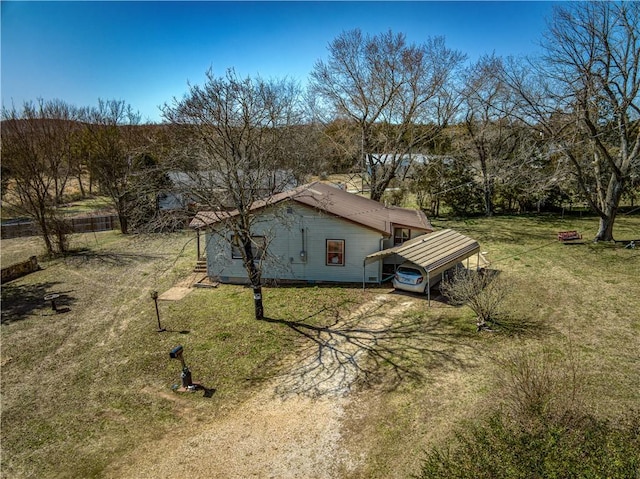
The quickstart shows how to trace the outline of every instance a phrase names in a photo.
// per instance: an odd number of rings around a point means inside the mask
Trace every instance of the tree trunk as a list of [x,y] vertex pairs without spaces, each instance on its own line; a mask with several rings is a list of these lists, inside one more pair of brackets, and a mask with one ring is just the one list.
[[82,199],[86,198],[86,195],[83,182],[82,179],[82,175],[78,173],[77,178],[79,187]]
[[487,164],[487,160],[483,152],[481,150],[480,155],[481,170],[483,182],[483,193],[485,209],[485,216],[490,217],[493,215],[492,190],[491,180],[489,176]]
[[39,204],[36,208],[35,217],[37,223],[41,231],[41,236],[45,244],[45,247],[49,256],[53,256],[56,252],[54,246],[51,236],[49,228],[48,216],[46,207],[44,205],[44,200],[41,196],[39,199]]
[[382,198],[394,175],[389,173],[385,168],[381,173],[373,174],[371,176],[370,195],[370,199],[380,202]]
[[121,233],[124,234],[128,234],[128,221],[127,216],[120,212],[118,212],[118,216],[120,227]]
[[256,320],[264,320],[264,311],[262,299],[262,292],[260,284],[257,286],[253,285],[254,307]]
[[595,242],[602,241],[613,241],[613,229],[618,210],[623,188],[622,182],[613,175],[612,175],[606,197],[605,203],[600,214],[599,228],[594,240]]
[[624,179],[612,172],[609,182],[604,200],[604,204],[601,205],[599,228],[594,241],[613,241],[613,229],[624,187]]
[[117,213],[120,225],[120,230],[122,234],[128,234],[128,219],[126,211],[127,204],[126,199],[120,198],[117,203]]
[[384,192],[384,188],[381,187],[381,185],[375,184],[375,186],[372,182],[370,193],[370,199],[374,200],[379,202],[381,199]]
[[484,197],[485,209],[485,215],[490,218],[493,214],[493,210],[492,193],[491,182],[489,178],[487,177],[485,172],[483,182]]
[[613,228],[615,219],[615,215],[612,217],[601,217],[599,223],[599,227],[598,232],[594,240],[595,242],[602,241],[613,241]]
[[254,257],[250,235],[244,235],[241,241],[243,245],[245,266],[251,286],[253,290],[254,307],[256,320],[264,320],[264,311],[262,298],[261,279],[261,272],[254,262]]
[[44,218],[40,222],[40,226],[42,233],[42,237],[45,243],[46,250],[48,255],[52,256],[56,253],[50,235],[48,222]]

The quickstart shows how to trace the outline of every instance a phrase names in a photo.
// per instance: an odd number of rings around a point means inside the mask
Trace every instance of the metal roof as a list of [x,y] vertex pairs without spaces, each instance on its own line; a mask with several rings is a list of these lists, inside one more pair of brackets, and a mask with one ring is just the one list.
[[478,242],[451,229],[447,229],[423,235],[405,242],[401,245],[374,253],[365,257],[365,264],[378,260],[390,255],[395,254],[406,260],[423,267],[430,274],[437,274],[450,268],[456,263],[465,259],[480,251]]
[[[276,194],[266,199],[255,202],[250,209],[255,210],[275,204],[285,200],[291,200],[381,232],[387,236],[393,235],[393,227],[404,227],[415,230],[432,231],[433,229],[426,216],[422,211],[418,210],[384,205],[378,202],[346,191],[331,185],[319,182],[313,182],[288,191]],[[199,228],[210,225],[227,218],[237,215],[237,212],[208,212],[204,211],[198,213],[189,226],[193,228]]]

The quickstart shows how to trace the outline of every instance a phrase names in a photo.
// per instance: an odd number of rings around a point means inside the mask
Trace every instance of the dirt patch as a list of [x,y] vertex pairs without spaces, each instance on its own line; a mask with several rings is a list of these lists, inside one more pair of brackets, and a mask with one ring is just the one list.
[[158,300],[171,301],[177,301],[184,298],[192,289],[188,287],[173,287],[158,296]]
[[353,387],[361,378],[367,359],[366,339],[355,340],[344,332],[352,331],[352,321],[357,321],[359,331],[378,331],[414,304],[410,298],[386,294],[379,296],[330,328],[321,328],[316,332],[321,344],[311,340],[310,348],[304,348],[288,359],[289,371],[266,385],[247,401],[223,417],[213,418],[210,424],[200,426],[184,439],[166,438],[158,443],[144,446],[124,462],[127,466],[106,475],[112,477],[146,478],[151,477],[178,478],[188,475],[192,477],[237,478],[326,479],[343,476],[356,470],[364,459],[360,454],[351,452],[345,447],[344,435],[345,412],[353,399]]
[[193,273],[183,280],[158,296],[158,300],[171,301],[177,301],[183,299],[190,291],[191,293],[193,287],[198,285],[208,278],[205,273]]
[[150,455],[145,450],[144,459],[109,477],[147,478],[151,477],[178,478],[184,477],[241,478],[255,477],[264,478],[333,478],[343,468],[349,468],[351,461],[347,453],[340,449],[341,423],[344,400],[313,399],[304,397],[283,399],[266,391],[262,391],[224,418],[215,419],[209,426],[176,443],[170,439],[154,447],[155,452]]

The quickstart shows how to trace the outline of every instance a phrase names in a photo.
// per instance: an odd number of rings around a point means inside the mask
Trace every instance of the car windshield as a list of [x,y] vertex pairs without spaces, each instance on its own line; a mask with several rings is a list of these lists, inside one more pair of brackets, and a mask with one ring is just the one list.
[[412,268],[406,267],[401,267],[398,269],[398,273],[415,276],[422,276],[422,273],[418,270]]

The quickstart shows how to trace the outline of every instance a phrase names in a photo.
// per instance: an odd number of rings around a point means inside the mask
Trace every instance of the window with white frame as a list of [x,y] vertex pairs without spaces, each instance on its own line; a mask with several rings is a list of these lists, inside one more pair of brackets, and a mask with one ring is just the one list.
[[[253,259],[258,260],[262,259],[262,257],[266,248],[266,240],[264,236],[252,236],[251,238]],[[243,259],[240,241],[238,235],[233,235],[231,244],[232,250],[232,259]]]
[[345,240],[326,239],[326,265],[331,266],[345,266]]
[[394,228],[394,243],[393,241],[394,246],[399,245],[410,239],[410,229],[406,228]]

